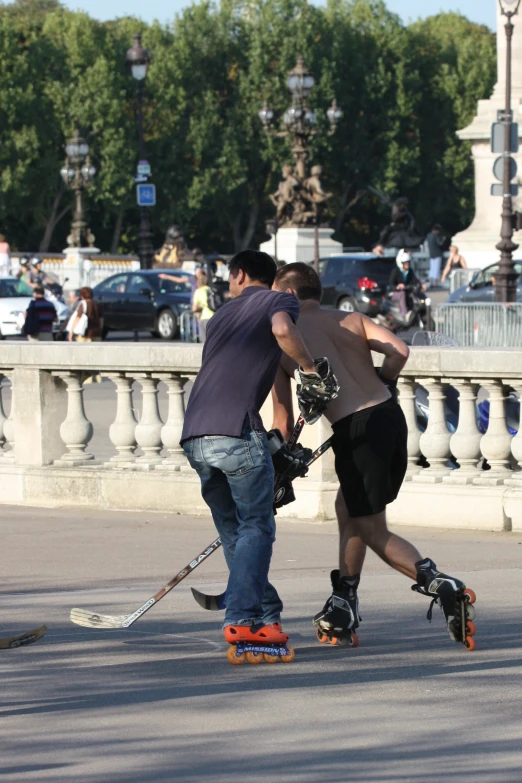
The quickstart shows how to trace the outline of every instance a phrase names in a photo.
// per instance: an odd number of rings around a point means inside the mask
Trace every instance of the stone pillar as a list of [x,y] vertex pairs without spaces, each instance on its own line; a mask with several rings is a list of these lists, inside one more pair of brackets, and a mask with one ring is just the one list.
[[418,474],[413,476],[412,481],[434,483],[441,482],[443,477],[447,475],[449,471],[445,464],[450,456],[449,442],[451,436],[446,424],[444,407],[445,393],[445,385],[439,379],[431,378],[423,378],[420,382],[427,389],[429,396],[429,414],[427,430],[420,437],[420,446],[422,453],[430,464],[429,468],[424,469]]
[[[517,434],[513,438],[511,442],[511,453],[518,464],[519,470],[514,472],[510,478],[505,481],[506,484],[522,489],[522,412],[521,414],[519,428]],[[509,384],[514,388],[520,399],[522,402],[522,381],[509,381]]]
[[510,465],[511,445],[513,437],[507,427],[505,412],[505,388],[501,380],[489,379],[480,381],[474,381],[488,390],[489,394],[490,409],[488,429],[481,439],[480,444],[481,452],[491,467],[491,471],[483,471],[479,478],[474,479],[474,484],[497,485],[503,484],[504,480],[512,476]]
[[[315,227],[286,227],[279,229],[277,236],[277,255],[279,260],[283,260],[288,263],[297,262],[313,262],[315,252]],[[319,228],[319,251],[320,257],[342,253],[342,243],[332,239],[333,229],[327,228]],[[275,258],[275,246],[274,235],[270,240],[261,244],[260,249]]]
[[450,449],[460,466],[458,470],[453,471],[443,479],[444,482],[454,484],[467,484],[480,475],[477,464],[481,454],[480,450],[481,434],[477,426],[476,413],[476,403],[478,384],[462,379],[450,380],[451,385],[455,386],[459,393],[459,415],[457,431],[450,438]]
[[93,464],[94,456],[84,450],[93,436],[93,425],[86,417],[83,399],[83,390],[82,373],[78,371],[57,371],[52,373],[67,384],[67,415],[61,426],[59,432],[67,450],[60,459],[55,460],[55,465],[71,467],[82,466],[88,464]]
[[408,452],[408,467],[406,476],[406,480],[411,479],[413,475],[420,473],[423,469],[416,464],[420,456],[420,444],[421,432],[418,427],[416,415],[415,402],[415,392],[418,385],[414,379],[405,376],[401,376],[398,380],[399,402],[406,419],[408,430],[407,448]]
[[187,462],[183,449],[179,443],[182,432],[185,412],[184,397],[184,380],[178,373],[164,373],[154,376],[166,383],[168,390],[168,397],[169,403],[167,420],[161,430],[161,438],[164,447],[168,450],[169,456],[155,467],[159,470],[172,470],[179,471]]
[[[0,449],[4,445],[5,441],[4,430],[4,425],[7,419],[3,406],[2,389],[2,382],[4,377],[7,377],[2,373],[0,373]],[[2,452],[0,452],[0,456],[4,456]]]
[[162,447],[162,441],[161,434],[163,423],[160,417],[157,396],[159,379],[148,373],[137,373],[134,378],[142,385],[142,414],[135,430],[136,441],[144,453],[136,461],[136,466],[146,469],[152,469],[163,460],[160,454]]
[[[479,100],[477,114],[469,126],[457,132],[460,140],[472,140],[472,157],[475,169],[475,216],[471,226],[453,237],[453,242],[466,259],[469,267],[484,267],[499,260],[499,252],[494,247],[500,240],[502,201],[500,197],[490,196],[490,185],[498,181],[493,176],[492,168],[497,155],[491,152],[491,124],[497,121],[497,111],[505,107],[506,40],[504,29],[506,18],[501,15],[498,0],[496,0],[497,18],[497,83],[490,99]],[[519,133],[522,129],[522,32],[522,14],[514,17],[514,30],[512,42],[512,109],[514,113],[514,121],[519,123]],[[522,144],[519,152],[515,157],[518,167],[518,176],[515,182],[522,183]],[[516,209],[522,212],[522,194],[515,201]],[[522,241],[522,232],[517,232],[513,240],[520,245]],[[515,259],[522,258],[522,245],[514,254]]]
[[117,394],[117,408],[116,417],[109,429],[109,436],[111,441],[116,448],[117,454],[110,459],[109,465],[117,467],[132,466],[136,459],[134,452],[136,445],[135,433],[137,422],[133,409],[132,390],[133,378],[124,372],[119,373],[110,373],[106,376],[115,383]]
[[12,371],[4,371],[3,376],[4,377],[11,381],[11,406],[9,416],[3,420],[3,437],[4,445],[8,445],[10,448],[2,453],[2,459],[8,462],[14,462],[15,456],[14,448],[15,436],[14,432],[15,400],[15,396],[13,380],[14,370]]
[[63,443],[60,434],[60,426],[63,421],[63,413],[67,405],[67,394],[64,382],[47,370],[41,370],[35,367],[17,367],[12,373],[12,384],[16,394],[16,409],[13,422],[14,442],[14,456],[16,464],[37,466],[50,465],[63,454]]

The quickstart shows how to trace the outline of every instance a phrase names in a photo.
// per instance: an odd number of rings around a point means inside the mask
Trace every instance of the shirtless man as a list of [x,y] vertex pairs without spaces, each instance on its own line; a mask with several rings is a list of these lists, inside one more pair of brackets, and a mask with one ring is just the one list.
[[[327,355],[340,387],[339,396],[328,404],[325,415],[332,425],[335,467],[340,483],[336,506],[340,535],[340,568],[331,573],[333,592],[322,611],[314,617],[319,639],[357,644],[356,630],[360,622],[357,593],[367,545],[389,565],[414,581],[413,589],[426,594],[441,605],[451,638],[474,649],[474,609],[470,604],[475,600],[472,591],[464,593],[464,583],[438,571],[433,561],[423,557],[413,545],[388,530],[386,520],[386,506],[397,497],[405,475],[407,464],[407,425],[402,411],[396,400],[396,381],[408,358],[409,349],[400,339],[361,314],[322,309],[320,305],[322,290],[319,278],[311,266],[303,263],[292,263],[278,270],[273,287],[277,291],[294,294],[300,301],[299,330],[313,356]],[[283,356],[273,389],[274,425],[287,439],[294,424],[290,381],[295,369],[294,362]],[[382,354],[385,360],[377,373],[374,367],[370,351]]]

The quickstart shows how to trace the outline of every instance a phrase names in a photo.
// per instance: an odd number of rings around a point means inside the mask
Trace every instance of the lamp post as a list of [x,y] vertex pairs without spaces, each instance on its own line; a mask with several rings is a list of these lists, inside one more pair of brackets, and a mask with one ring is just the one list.
[[[279,131],[273,131],[271,127],[274,117],[274,113],[266,100],[258,115],[267,135],[290,138],[292,155],[295,162],[295,169],[287,174],[287,185],[271,198],[278,208],[275,223],[276,227],[314,225],[315,233],[314,266],[318,270],[319,252],[318,232],[319,214],[319,205],[325,202],[330,195],[323,192],[318,177],[307,178],[306,167],[309,156],[310,141],[317,133],[317,116],[314,110],[309,107],[308,100],[316,80],[306,67],[303,57],[299,55],[296,66],[288,72],[287,85],[292,97],[290,106],[284,113],[282,118],[284,129]],[[338,121],[343,116],[335,98],[326,113],[330,127],[328,135],[332,135],[336,130]]]
[[505,16],[507,20],[505,25],[506,43],[506,73],[505,96],[505,109],[499,118],[503,122],[505,136],[503,170],[503,191],[501,240],[495,247],[501,251],[499,269],[496,279],[495,301],[500,302],[515,302],[517,297],[516,281],[518,276],[514,268],[513,253],[519,246],[513,242],[513,215],[511,185],[512,173],[511,140],[513,117],[511,106],[512,41],[514,26],[511,18],[518,13],[521,0],[499,0],[501,14]]
[[[143,46],[141,42],[141,34],[134,34],[134,44],[127,52],[126,60],[130,67],[132,77],[137,81],[137,111],[139,154],[139,161],[145,161],[145,147],[143,127],[143,89],[149,66],[151,61],[149,53]],[[148,207],[140,205],[140,225],[138,235],[138,252],[141,268],[148,269],[152,267],[153,261],[153,254],[152,235]]]
[[77,248],[86,247],[93,247],[95,238],[87,225],[83,202],[83,190],[92,183],[96,170],[91,164],[89,154],[89,146],[76,129],[74,137],[68,140],[66,144],[66,159],[60,173],[67,187],[75,192],[75,209],[70,233],[67,239],[68,246]]

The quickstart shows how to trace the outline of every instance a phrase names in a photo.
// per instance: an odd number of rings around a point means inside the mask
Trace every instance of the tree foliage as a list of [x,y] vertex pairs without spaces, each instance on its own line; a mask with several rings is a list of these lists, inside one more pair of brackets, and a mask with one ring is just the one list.
[[[223,0],[218,8],[207,0],[186,8],[169,26],[147,25],[129,17],[101,24],[84,13],[67,11],[57,0],[17,0],[0,8],[0,226],[14,247],[62,250],[69,229],[72,198],[59,179],[66,140],[78,127],[88,140],[98,173],[88,195],[90,225],[102,250],[135,251],[137,224],[133,177],[137,156],[135,88],[126,66],[125,55],[137,30],[154,57],[145,86],[146,147],[158,193],[158,205],[152,212],[156,244],[160,245],[166,227],[173,222],[181,224],[189,241],[207,250],[229,252],[264,241],[264,221],[274,211],[267,195],[276,188],[282,164],[292,160],[288,140],[265,136],[257,114],[266,97],[279,118],[290,102],[285,76],[301,52],[317,81],[309,102],[318,112],[319,132],[312,145],[311,162],[323,164],[323,182],[332,193],[330,217],[338,238],[346,244],[371,245],[388,215],[387,199],[407,195],[422,230],[435,220],[452,233],[467,225],[473,214],[473,174],[468,145],[459,141],[455,132],[473,118],[477,100],[490,96],[496,73],[494,34],[457,14],[442,14],[405,27],[381,0],[329,0],[325,8],[310,5],[304,0]],[[335,136],[327,133],[326,110],[335,95],[344,113]]]

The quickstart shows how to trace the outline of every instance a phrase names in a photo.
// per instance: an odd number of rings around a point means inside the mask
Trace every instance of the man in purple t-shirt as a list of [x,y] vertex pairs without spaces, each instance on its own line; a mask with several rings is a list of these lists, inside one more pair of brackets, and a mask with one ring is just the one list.
[[222,543],[230,574],[226,594],[225,637],[231,644],[238,641],[285,643],[288,638],[279,625],[282,603],[275,588],[267,581],[275,533],[273,506],[274,471],[266,433],[259,412],[273,384],[282,352],[292,358],[304,373],[317,376],[316,367],[295,324],[299,314],[299,303],[294,295],[270,291],[278,268],[272,258],[261,251],[247,250],[239,253],[230,261],[230,291],[233,299],[220,308],[209,322],[201,367],[188,403],[181,442],[189,462],[200,476],[203,497],[209,506]]

